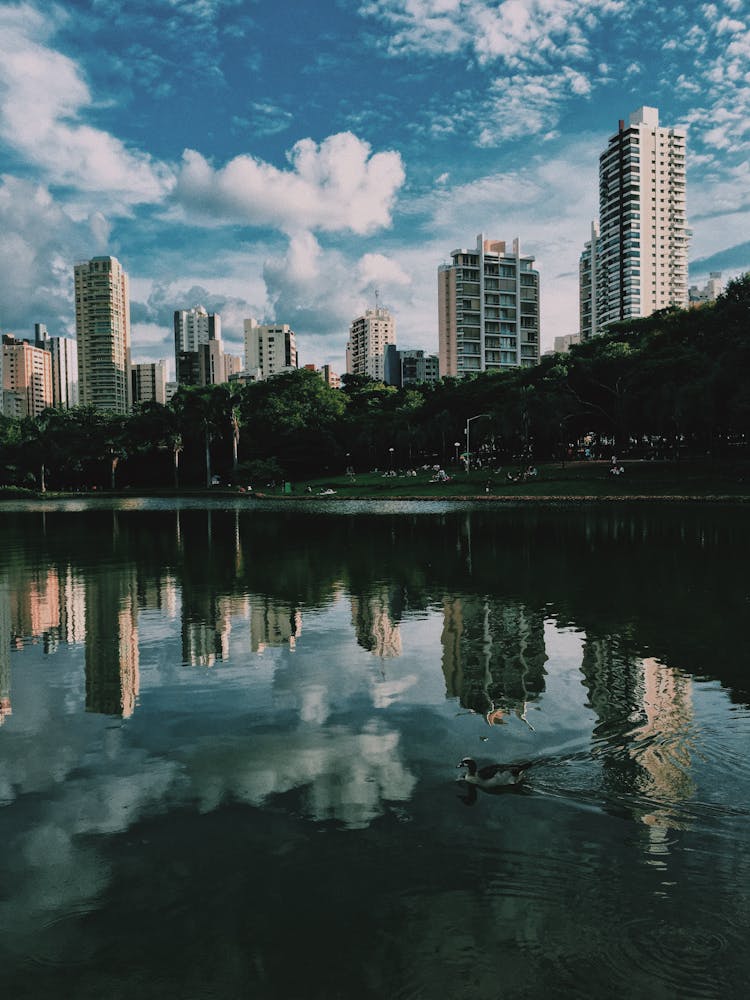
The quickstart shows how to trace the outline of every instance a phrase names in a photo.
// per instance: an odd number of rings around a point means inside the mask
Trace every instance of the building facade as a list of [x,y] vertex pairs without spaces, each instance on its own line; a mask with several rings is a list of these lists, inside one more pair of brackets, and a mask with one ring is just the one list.
[[51,359],[50,352],[31,344],[25,340],[20,340],[10,335],[2,335],[2,386],[4,398],[4,415],[20,418],[28,416],[34,417],[53,404]]
[[388,345],[386,349],[385,362],[385,373],[384,380],[386,384],[401,387],[437,381],[439,377],[439,363],[437,355],[429,355],[420,349],[412,349],[400,350],[394,345]]
[[463,376],[480,372],[532,366],[539,362],[540,338],[539,272],[533,268],[534,257],[522,254],[519,240],[515,239],[509,251],[505,242],[486,240],[479,233],[475,250],[457,249],[451,253],[452,262],[438,268],[438,304],[439,370],[441,376]]
[[280,373],[298,368],[298,358],[295,334],[287,324],[258,324],[253,318],[244,320],[245,370],[263,380]]
[[137,363],[132,365],[132,397],[133,405],[149,401],[154,401],[163,405],[167,403],[166,385],[167,381],[167,364],[166,359],[151,363]]
[[686,217],[686,139],[684,130],[660,126],[658,109],[644,106],[631,114],[627,125],[621,119],[618,131],[611,137],[599,161],[599,234],[589,274],[581,272],[581,298],[584,302],[584,279],[594,284],[596,313],[588,324],[582,317],[581,332],[585,338],[604,331],[611,323],[649,315],[657,310],[673,306],[686,308],[688,304],[688,253],[690,233]]
[[223,365],[223,350],[221,342],[221,318],[219,314],[209,314],[201,304],[186,310],[178,310],[174,312],[175,368],[178,385],[204,385],[222,383],[226,380]]
[[584,244],[584,248],[579,261],[579,331],[581,340],[587,340],[599,333],[597,318],[597,289],[599,242],[599,227],[597,222],[592,222],[590,239]]
[[723,290],[724,286],[722,272],[710,272],[706,285],[702,287],[695,285],[690,286],[689,291],[689,302],[691,307],[695,307],[715,302]]
[[367,311],[352,322],[346,349],[346,366],[347,374],[361,375],[377,381],[385,381],[385,356],[387,345],[396,345],[396,325],[394,317],[385,308],[377,307]]
[[76,264],[74,270],[79,398],[81,404],[117,413],[128,413],[131,403],[130,318],[128,277],[116,257],[104,256]]

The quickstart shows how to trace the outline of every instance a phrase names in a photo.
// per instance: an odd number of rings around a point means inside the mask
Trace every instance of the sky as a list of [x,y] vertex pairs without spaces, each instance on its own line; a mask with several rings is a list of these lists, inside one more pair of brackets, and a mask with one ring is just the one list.
[[659,108],[661,124],[688,128],[688,218],[691,229],[690,280],[701,285],[713,269],[730,278],[750,268],[750,0],[656,4],[651,0],[280,0],[68,0],[64,3],[0,3],[0,332],[32,337],[34,322],[46,323],[51,335],[74,335],[73,263],[101,254],[116,255],[130,276],[133,362],[168,358],[173,368],[172,312],[199,304],[221,314],[225,351],[242,355],[243,318],[290,324],[296,333],[300,364],[329,364],[342,373],[349,324],[377,301],[395,315],[398,347],[437,352],[437,269],[457,247],[475,247],[477,235],[521,243],[540,271],[542,350],[578,328],[578,257],[598,211],[598,157],[621,120],[643,104]]

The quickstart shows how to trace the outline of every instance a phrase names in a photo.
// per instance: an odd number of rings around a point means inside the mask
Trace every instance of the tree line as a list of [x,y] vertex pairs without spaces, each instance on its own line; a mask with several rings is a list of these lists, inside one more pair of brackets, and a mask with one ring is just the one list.
[[569,353],[544,356],[536,367],[483,374],[400,389],[359,376],[343,376],[342,389],[328,387],[317,372],[301,369],[248,385],[181,386],[168,406],[146,401],[125,417],[88,408],[46,409],[36,418],[0,418],[0,485],[26,486],[39,490],[130,487],[193,487],[211,484],[214,477],[235,484],[342,474],[347,468],[359,471],[415,468],[424,465],[448,465],[465,460],[467,420],[472,466],[571,458],[583,448],[657,457],[741,454],[750,432],[750,280],[750,274],[731,282],[716,303],[687,311],[673,309],[612,327],[608,334],[572,347]]

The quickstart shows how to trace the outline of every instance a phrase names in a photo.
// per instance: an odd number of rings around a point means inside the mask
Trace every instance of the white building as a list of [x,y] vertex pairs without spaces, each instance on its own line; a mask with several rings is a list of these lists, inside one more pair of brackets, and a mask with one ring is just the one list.
[[74,276],[76,320],[76,338],[78,358],[79,394],[80,403],[116,413],[127,413],[130,408],[130,371],[131,363],[129,289],[128,277],[116,257],[102,256],[74,265]]
[[[224,382],[223,359],[223,351],[221,345],[221,318],[219,314],[209,314],[201,304],[186,310],[178,310],[174,312],[175,369],[178,384],[204,385]],[[215,378],[210,375],[215,368],[217,373]],[[217,362],[217,357],[221,359],[221,363]]]
[[452,262],[438,268],[438,307],[439,367],[441,376],[462,376],[473,373],[534,365],[539,362],[540,338],[539,274],[533,267],[534,257],[521,254],[519,239],[513,241],[512,250],[508,250],[505,242],[486,240],[479,233],[475,250],[457,249],[451,253]]
[[696,285],[689,286],[689,302],[691,307],[702,305],[715,302],[723,290],[724,286],[722,272],[710,272],[708,281],[702,288]]
[[167,404],[167,361],[163,359],[152,363],[138,363],[132,365],[132,394],[133,404],[149,401],[154,401],[163,405]]
[[623,120],[599,159],[600,211],[596,261],[593,271],[596,299],[596,314],[589,326],[581,325],[584,337],[601,332],[612,322],[647,316],[657,310],[673,306],[684,308],[688,305],[687,269],[690,232],[686,218],[685,130],[659,126],[658,109],[644,106],[631,114],[627,126]]
[[348,374],[360,375],[368,377],[376,381],[385,381],[385,355],[387,345],[396,345],[396,327],[395,320],[387,310],[379,306],[375,310],[369,309],[362,315],[354,319],[350,327],[349,339],[346,346],[346,369]]
[[266,379],[281,372],[295,370],[298,366],[298,359],[295,334],[287,324],[258,324],[253,318],[244,320],[245,370],[260,379]]

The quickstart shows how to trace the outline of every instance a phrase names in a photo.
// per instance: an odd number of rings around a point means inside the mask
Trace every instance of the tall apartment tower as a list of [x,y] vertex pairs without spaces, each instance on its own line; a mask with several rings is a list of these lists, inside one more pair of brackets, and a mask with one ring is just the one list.
[[224,382],[223,353],[221,342],[221,318],[219,314],[209,314],[201,304],[187,310],[174,311],[175,367],[178,384],[195,385],[204,385]]
[[580,339],[584,341],[599,333],[597,318],[597,288],[599,251],[600,247],[599,234],[599,225],[595,222],[591,222],[591,238],[584,244],[584,248],[579,261],[579,327]]
[[384,308],[367,309],[364,314],[354,319],[350,327],[349,339],[346,346],[346,369],[348,374],[361,375],[377,381],[385,381],[385,357],[387,345],[396,345],[396,329],[395,318]]
[[647,316],[660,309],[672,306],[686,308],[688,304],[688,252],[690,233],[686,218],[686,138],[684,130],[660,126],[658,109],[644,106],[632,113],[627,124],[622,120],[599,160],[600,203],[599,233],[595,275],[596,293],[596,316],[588,336],[604,331],[612,322]]
[[259,324],[252,318],[244,320],[245,369],[250,373],[264,379],[282,372],[298,368],[298,358],[295,334],[287,324]]
[[486,240],[479,233],[475,250],[457,249],[451,253],[452,262],[438,268],[438,299],[439,369],[441,376],[461,376],[479,372],[533,366],[539,362],[540,341],[539,272],[533,268],[534,256],[522,255],[519,239],[513,241],[512,250],[508,250],[505,242]]
[[25,340],[20,340],[10,335],[2,335],[2,388],[4,392],[4,407],[5,415],[20,418],[28,416],[34,417],[53,404],[51,358],[47,350],[33,345]]
[[130,409],[130,372],[131,364],[129,290],[128,277],[116,257],[102,256],[75,265],[74,272],[79,393],[80,403],[116,413],[127,413]]

